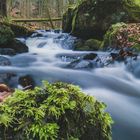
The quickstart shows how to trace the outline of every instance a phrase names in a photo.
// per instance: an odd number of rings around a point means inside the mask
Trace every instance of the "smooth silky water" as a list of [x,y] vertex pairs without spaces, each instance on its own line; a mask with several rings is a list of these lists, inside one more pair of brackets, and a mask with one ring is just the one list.
[[[140,120],[139,122],[140,114],[140,61],[135,62],[132,64],[132,68],[131,73],[125,64],[121,63],[116,63],[113,65],[101,68],[96,68],[88,70],[84,69],[80,70],[71,69],[66,66],[72,61],[77,59],[81,56],[91,52],[72,51],[74,40],[76,39],[68,34],[57,32],[56,33],[52,31],[48,32],[44,31],[38,31],[30,37],[25,39],[24,38],[20,38],[21,41],[25,43],[29,48],[29,53],[20,54],[12,57],[7,56],[10,60],[12,62],[12,66],[0,67],[0,72],[3,73],[8,72],[17,74],[19,77],[23,75],[31,75],[34,79],[37,85],[40,85],[42,80],[47,80],[51,82],[57,81],[61,81],[68,82],[74,84],[79,85],[86,94],[92,95],[101,101],[105,102],[108,105],[107,110],[112,116],[114,121],[113,130],[113,140],[140,140]],[[11,81],[15,87],[18,83],[16,78]],[[106,52],[98,52],[99,55],[104,55],[109,54]],[[40,34],[40,37],[36,37],[36,34]]]

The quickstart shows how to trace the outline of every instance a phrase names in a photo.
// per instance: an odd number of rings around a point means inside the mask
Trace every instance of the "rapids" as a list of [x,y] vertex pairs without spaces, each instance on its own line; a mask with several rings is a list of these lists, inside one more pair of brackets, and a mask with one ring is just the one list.
[[[139,122],[140,114],[140,62],[139,60],[131,64],[132,69],[133,70],[129,71],[129,65],[127,66],[123,63],[116,63],[110,66],[102,67],[91,69],[76,69],[68,68],[67,65],[73,61],[78,59],[82,56],[91,52],[73,51],[73,44],[76,38],[64,33],[58,32],[48,31],[38,31],[30,37],[26,38],[18,38],[29,47],[29,53],[20,54],[13,56],[5,56],[11,60],[12,66],[0,66],[0,73],[13,73],[17,75],[10,81],[13,87],[18,87],[17,79],[21,76],[26,74],[31,75],[34,79],[37,85],[40,85],[42,80],[47,80],[51,82],[57,81],[61,81],[68,82],[74,84],[79,85],[86,94],[89,94],[94,96],[101,101],[105,102],[108,105],[107,110],[112,116],[114,121],[113,130],[113,140],[140,140],[140,120]],[[95,52],[100,56],[109,54],[107,52]]]

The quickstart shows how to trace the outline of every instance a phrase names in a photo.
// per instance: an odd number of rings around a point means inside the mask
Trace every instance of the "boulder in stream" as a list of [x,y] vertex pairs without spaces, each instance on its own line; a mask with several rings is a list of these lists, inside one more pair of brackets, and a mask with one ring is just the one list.
[[[19,53],[28,52],[28,47],[23,43],[15,39],[16,36],[15,35],[13,31],[10,27],[11,26],[6,25],[2,23],[0,23],[0,49],[5,49],[0,53],[6,55],[7,55],[11,54],[10,55],[16,54],[14,53]],[[8,52],[9,51],[11,52]]]
[[69,64],[68,65],[67,67],[75,69],[88,69],[102,67],[104,66],[103,62],[101,62],[101,60],[96,53],[90,53],[88,54],[87,54],[82,57],[81,57],[77,60],[75,60]]

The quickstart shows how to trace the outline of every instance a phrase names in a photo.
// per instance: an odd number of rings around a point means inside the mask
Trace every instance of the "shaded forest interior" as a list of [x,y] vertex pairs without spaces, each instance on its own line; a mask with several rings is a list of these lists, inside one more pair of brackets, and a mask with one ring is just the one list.
[[[46,29],[51,28],[61,28],[61,24],[62,24],[61,20],[57,20],[59,19],[61,18],[64,12],[68,6],[75,3],[75,0],[6,0],[1,0],[0,3],[0,13],[1,17],[3,16],[7,16],[6,20],[17,19],[27,19],[27,22],[21,22],[17,24],[27,24],[35,27],[38,28]],[[39,22],[39,19],[49,19],[50,20],[54,18],[53,24],[51,20],[50,22],[46,21]],[[37,22],[33,21],[29,22],[30,18],[31,19],[37,20]]]

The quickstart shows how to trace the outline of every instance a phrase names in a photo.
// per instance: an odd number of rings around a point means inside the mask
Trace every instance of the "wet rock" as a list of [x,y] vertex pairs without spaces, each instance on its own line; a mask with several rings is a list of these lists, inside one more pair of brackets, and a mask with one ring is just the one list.
[[3,55],[15,55],[16,53],[14,49],[8,48],[0,48],[0,54]]
[[26,44],[23,43],[18,40],[14,40],[11,45],[9,43],[10,48],[14,49],[16,53],[24,53],[29,51],[28,46],[27,48]]
[[11,64],[10,60],[6,57],[2,56],[0,56],[0,66],[7,66],[11,65]]
[[76,61],[75,61],[69,64],[68,66],[69,68],[78,69],[83,69],[92,68],[92,63],[88,61],[84,60],[78,60]]
[[22,86],[24,90],[29,89],[34,89],[35,85],[35,82],[33,78],[31,77],[33,76],[28,75],[20,77],[19,78],[18,83],[20,83],[18,84]]
[[86,55],[82,58],[85,60],[94,60],[97,56],[97,54],[93,53],[91,53]]
[[96,67],[98,67],[98,59],[99,59],[97,54],[93,53],[89,53],[91,54],[88,54],[79,58],[78,60],[75,60],[68,65],[68,67],[76,69],[88,69]]
[[33,37],[43,37],[43,34],[36,32],[35,32],[30,36]]
[[1,46],[0,44],[0,49],[5,51],[3,52],[2,53],[6,55],[10,55],[13,54],[11,55],[18,53],[23,53],[28,52],[28,47],[23,43],[18,40],[13,39],[12,42],[7,43],[9,44],[3,45]]
[[[3,83],[8,84],[9,83],[11,78],[14,76],[16,76],[12,73],[0,71],[0,83]],[[0,66],[4,66],[2,67],[6,66],[10,66],[11,64],[10,60],[8,58],[1,56],[0,57]]]

